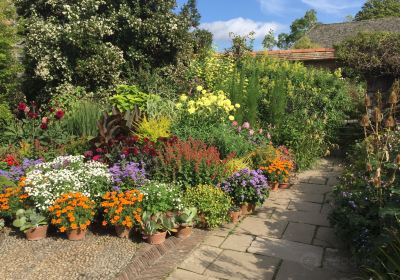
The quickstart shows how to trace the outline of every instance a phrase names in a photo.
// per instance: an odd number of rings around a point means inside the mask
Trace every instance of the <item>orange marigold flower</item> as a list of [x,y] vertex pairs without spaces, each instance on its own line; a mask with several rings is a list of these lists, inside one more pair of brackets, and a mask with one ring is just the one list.
[[62,232],[62,233],[66,231],[66,229],[63,225],[61,228],[60,226],[60,230],[59,228],[60,232]]

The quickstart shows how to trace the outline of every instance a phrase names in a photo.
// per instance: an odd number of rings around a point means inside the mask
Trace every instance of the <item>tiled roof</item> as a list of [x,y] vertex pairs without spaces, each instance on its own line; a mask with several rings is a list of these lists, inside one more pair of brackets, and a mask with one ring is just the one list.
[[335,60],[335,50],[331,48],[316,48],[314,49],[300,49],[286,50],[282,50],[262,51],[253,53],[254,56],[263,55],[267,55],[278,58],[285,59],[293,61],[299,61],[322,60]]

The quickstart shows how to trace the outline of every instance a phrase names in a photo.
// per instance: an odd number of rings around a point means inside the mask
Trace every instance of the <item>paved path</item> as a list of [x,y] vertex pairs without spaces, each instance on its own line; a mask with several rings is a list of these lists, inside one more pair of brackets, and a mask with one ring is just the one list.
[[167,279],[170,280],[241,279],[308,280],[339,280],[351,279],[354,274],[355,269],[345,254],[340,242],[336,239],[328,221],[327,216],[330,210],[329,197],[333,185],[337,184],[337,177],[341,171],[339,164],[332,160],[321,160],[316,169],[304,172],[299,175],[291,189],[271,192],[270,197],[256,213],[243,219],[239,224],[226,226],[210,233],[205,240]]

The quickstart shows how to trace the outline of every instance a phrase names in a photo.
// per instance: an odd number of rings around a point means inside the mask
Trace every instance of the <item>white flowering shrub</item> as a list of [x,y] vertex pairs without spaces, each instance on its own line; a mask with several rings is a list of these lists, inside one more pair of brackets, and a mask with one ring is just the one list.
[[70,192],[80,192],[94,200],[98,200],[110,189],[111,181],[111,175],[106,164],[94,161],[84,162],[84,156],[61,156],[50,162],[42,163],[34,166],[26,175],[26,185],[25,190],[37,208],[42,211],[46,211],[48,207],[52,205],[55,200],[65,193]]
[[71,84],[75,86],[83,86],[86,90],[94,92],[115,85],[135,73],[135,69],[142,69],[175,65],[179,57],[183,57],[193,49],[193,39],[190,32],[191,22],[189,18],[191,13],[183,13],[179,14],[175,13],[176,0],[149,0],[145,1],[115,0],[108,1],[102,0],[74,0],[70,1],[58,0],[16,0],[17,11],[21,17],[25,19],[26,38],[25,43],[26,58],[28,62],[27,71],[29,90],[49,94],[56,88],[63,84]]

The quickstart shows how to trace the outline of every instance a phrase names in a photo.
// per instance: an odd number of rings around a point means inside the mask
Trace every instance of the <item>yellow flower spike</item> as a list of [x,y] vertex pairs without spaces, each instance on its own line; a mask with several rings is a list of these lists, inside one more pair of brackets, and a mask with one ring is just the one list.
[[181,95],[180,97],[180,101],[185,102],[188,98],[189,97],[185,95]]
[[200,92],[201,91],[203,90],[203,87],[201,86],[197,86],[196,90]]

